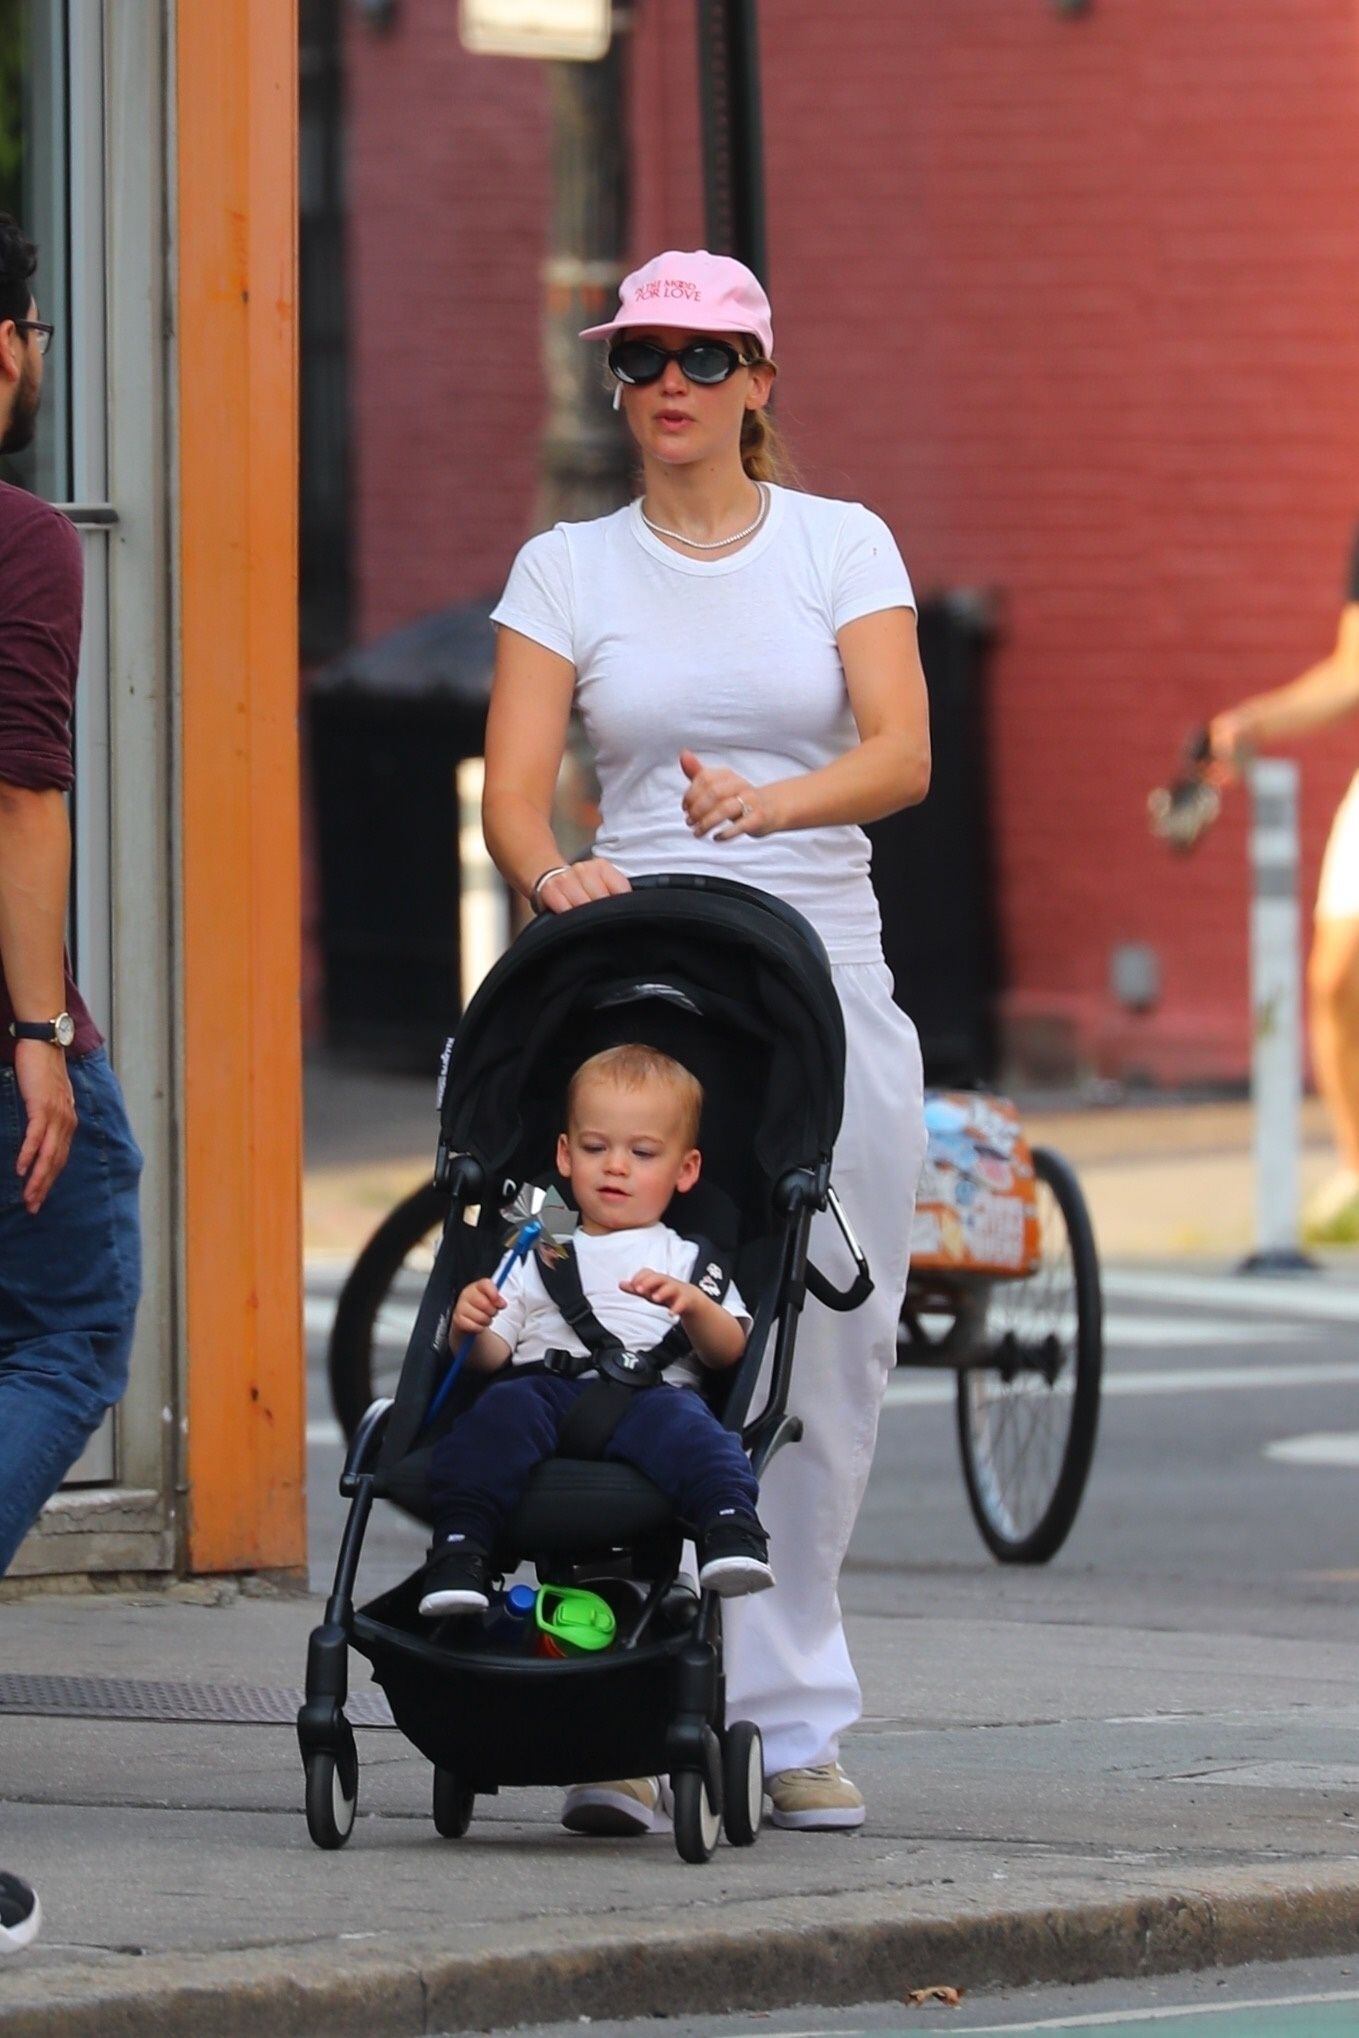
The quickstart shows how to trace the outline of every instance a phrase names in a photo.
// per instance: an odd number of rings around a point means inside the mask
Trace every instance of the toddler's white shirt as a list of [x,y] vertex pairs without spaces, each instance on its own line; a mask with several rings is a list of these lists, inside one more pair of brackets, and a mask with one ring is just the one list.
[[[577,1231],[572,1241],[586,1298],[603,1327],[618,1336],[627,1350],[644,1353],[657,1345],[677,1319],[671,1312],[639,1296],[621,1291],[619,1284],[647,1267],[686,1281],[695,1280],[695,1245],[662,1223],[647,1227],[597,1235]],[[520,1366],[542,1360],[550,1348],[582,1353],[587,1349],[570,1329],[544,1287],[533,1253],[513,1270],[501,1290],[507,1306],[495,1316],[491,1332],[511,1344],[511,1365]],[[680,1359],[665,1368],[665,1378],[679,1384],[696,1385],[704,1369],[694,1359]],[[752,1319],[733,1281],[721,1304],[749,1331]]]

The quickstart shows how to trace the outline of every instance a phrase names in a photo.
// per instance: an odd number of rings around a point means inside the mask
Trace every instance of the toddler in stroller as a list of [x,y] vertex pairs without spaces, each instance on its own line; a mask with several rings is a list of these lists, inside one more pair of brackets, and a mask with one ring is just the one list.
[[[367,1519],[377,1498],[434,1522],[436,1460],[467,1411],[533,1382],[493,1383],[464,1366],[453,1392],[440,1401],[456,1300],[496,1269],[503,1247],[502,1204],[555,1182],[563,1100],[573,1073],[602,1050],[642,1044],[693,1072],[705,1095],[702,1166],[659,1215],[682,1238],[712,1241],[714,1261],[732,1267],[744,1304],[727,1292],[731,1362],[702,1367],[701,1390],[722,1433],[732,1480],[718,1506],[749,1506],[772,1455],[802,1433],[787,1404],[798,1322],[807,1289],[830,1308],[855,1308],[872,1286],[830,1186],[830,1158],[843,1104],[844,1025],[822,945],[802,917],[769,896],[719,878],[638,878],[631,892],[532,923],[488,977],[465,1012],[443,1085],[437,1173],[450,1208],[393,1400],[375,1402],[354,1436],[340,1484],[351,1503],[324,1621],[312,1631],[299,1725],[309,1833],[319,1846],[342,1846],[355,1823],[359,1758],[346,1708],[350,1647],[367,1657],[401,1731],[432,1763],[435,1829],[450,1839],[468,1831],[476,1798],[512,1785],[585,1784],[630,1776],[671,1776],[676,1847],[686,1861],[708,1860],[723,1830],[734,1845],[756,1839],[763,1805],[762,1744],[753,1722],[727,1719],[722,1659],[723,1554],[757,1585],[763,1550],[720,1551],[708,1519],[701,1591],[680,1573],[685,1538],[703,1530],[704,1495],[677,1502],[632,1463],[559,1450],[532,1468],[520,1494],[468,1525],[484,1539],[487,1610],[433,1621],[419,1609],[436,1582],[427,1566],[358,1610],[352,1600]],[[544,1588],[591,1587],[618,1610],[614,1644],[593,1654],[550,1659],[504,1642],[492,1581],[531,1563]],[[841,1293],[806,1258],[813,1212],[832,1209],[856,1269]],[[702,1408],[696,1388],[648,1388],[634,1402],[659,1394]]]
[[752,1320],[713,1246],[684,1238],[660,1220],[674,1198],[691,1190],[699,1178],[702,1087],[677,1061],[632,1042],[600,1052],[576,1070],[567,1093],[567,1126],[558,1139],[557,1166],[581,1214],[576,1240],[562,1247],[543,1236],[532,1256],[515,1264],[502,1293],[489,1276],[467,1284],[453,1310],[452,1331],[471,1338],[466,1361],[475,1373],[503,1375],[441,1439],[430,1462],[435,1536],[418,1610],[428,1618],[488,1611],[488,1558],[533,1469],[555,1452],[628,1463],[650,1478],[697,1534],[700,1588],[731,1597],[773,1586],[765,1534],[755,1512],[758,1485],[737,1439],[694,1392],[705,1368],[735,1366],[744,1352]]

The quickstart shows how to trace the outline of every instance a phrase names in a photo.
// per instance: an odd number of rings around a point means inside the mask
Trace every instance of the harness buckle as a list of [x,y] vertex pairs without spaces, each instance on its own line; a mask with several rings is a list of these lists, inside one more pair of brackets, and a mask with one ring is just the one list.
[[630,1388],[641,1389],[653,1386],[659,1382],[662,1376],[661,1368],[650,1355],[633,1353],[620,1347],[600,1355],[598,1362],[600,1372],[606,1377]]
[[551,1348],[545,1353],[541,1363],[546,1371],[567,1379],[574,1379],[596,1370],[596,1361],[588,1355],[567,1350],[563,1348]]

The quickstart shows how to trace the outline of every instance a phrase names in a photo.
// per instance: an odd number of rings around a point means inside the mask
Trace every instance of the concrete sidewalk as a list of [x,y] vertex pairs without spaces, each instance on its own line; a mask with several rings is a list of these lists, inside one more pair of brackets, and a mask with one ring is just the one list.
[[[45,1594],[3,1606],[0,1862],[33,1876],[45,1908],[38,1947],[0,1966],[0,2032],[28,2038],[171,2034],[429,2033],[556,2019],[888,1998],[936,1981],[975,1988],[1352,1949],[1359,1906],[1359,1617],[1340,1586],[1264,1612],[1251,1591],[1120,1580],[1065,1564],[1040,1574],[891,1564],[855,1571],[845,1594],[867,1715],[844,1754],[870,1799],[870,1822],[858,1837],[764,1832],[757,1847],[685,1868],[667,1837],[616,1843],[575,1839],[556,1825],[557,1793],[527,1790],[480,1802],[470,1835],[450,1844],[433,1833],[428,1765],[391,1728],[360,1728],[360,1818],[346,1850],[322,1855],[308,1841],[292,1715],[318,1601],[207,1583],[137,1596]],[[1092,1199],[1106,1254],[1235,1254],[1249,1242],[1249,1115],[1238,1103],[1029,1113],[1030,1132],[1073,1159]],[[435,1129],[430,1085],[314,1072],[309,1086],[308,1251],[344,1258],[428,1165]],[[1320,1144],[1306,1156],[1309,1176],[1326,1166]],[[354,1657],[352,1689],[372,1696]]]
[[[464,1841],[439,1841],[429,1818],[430,1768],[393,1730],[362,1729],[359,1819],[347,1849],[324,1855],[308,1842],[295,1737],[287,1725],[54,1717],[72,1688],[2,1680],[5,1857],[34,1878],[46,1909],[40,1944],[0,1968],[0,2031],[30,2038],[165,2034],[407,2034],[549,2019],[899,1997],[909,1986],[1073,1979],[1351,1948],[1359,1909],[1354,1616],[1318,1609],[1285,1637],[1255,1631],[1248,1600],[1168,1633],[1163,1609],[1111,1602],[1106,1582],[1069,1573],[1043,1583],[1052,1618],[1006,1618],[1007,1582],[906,1579],[849,1623],[867,1711],[845,1754],[871,1801],[870,1824],[856,1837],[765,1832],[753,1850],[722,1848],[706,1868],[684,1867],[667,1836],[628,1842],[575,1839],[556,1825],[557,1793],[530,1789],[483,1801]],[[288,1717],[317,1603],[219,1588],[134,1598],[37,1597],[5,1607],[6,1662],[31,1679],[96,1678],[124,1710],[149,1696],[184,1710],[184,1687],[232,1687],[235,1707]]]
[[[1252,1114],[1248,1101],[1165,1101],[1144,1097],[1114,1105],[1026,1110],[1025,1123],[1031,1141],[1059,1149],[1077,1168],[1091,1211],[1102,1253],[1107,1259],[1166,1259],[1181,1255],[1236,1262],[1252,1249],[1255,1181],[1252,1153]],[[1334,1171],[1336,1163],[1325,1114],[1318,1098],[1304,1101],[1299,1176],[1303,1201]]]

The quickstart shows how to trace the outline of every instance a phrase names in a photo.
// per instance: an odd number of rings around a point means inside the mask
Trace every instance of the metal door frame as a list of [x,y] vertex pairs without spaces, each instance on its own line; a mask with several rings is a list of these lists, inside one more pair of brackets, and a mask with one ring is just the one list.
[[[19,1554],[14,1573],[170,1569],[175,1561],[178,1370],[173,1000],[177,948],[173,875],[170,512],[165,314],[173,174],[166,115],[172,9],[163,1],[130,8],[101,0],[68,6],[71,413],[71,502],[63,505],[81,532],[86,574],[84,633],[76,723],[76,787],[73,803],[73,949],[82,989],[104,1028],[146,1163],[142,1189],[143,1291],[128,1393]],[[108,401],[114,363],[117,397]]]

